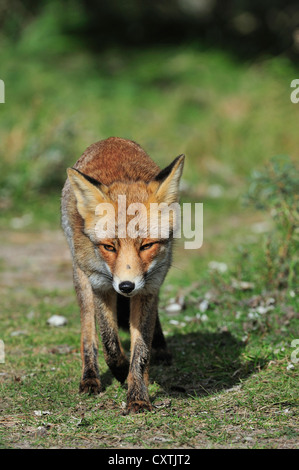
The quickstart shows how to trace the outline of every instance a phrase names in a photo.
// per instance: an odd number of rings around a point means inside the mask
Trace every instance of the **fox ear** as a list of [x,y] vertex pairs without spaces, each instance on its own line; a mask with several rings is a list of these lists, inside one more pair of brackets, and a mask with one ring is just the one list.
[[105,193],[107,189],[107,186],[103,185],[96,180],[74,168],[68,168],[67,171],[68,177],[72,186],[77,202],[78,211],[81,216],[84,220],[91,215],[95,215],[96,206],[103,202],[107,202],[107,198]]
[[179,188],[179,184],[183,169],[185,156],[182,154],[175,159],[172,163],[165,168],[156,176],[154,181],[160,183],[157,189],[155,195],[159,202],[165,202],[169,204],[177,201],[178,197]]

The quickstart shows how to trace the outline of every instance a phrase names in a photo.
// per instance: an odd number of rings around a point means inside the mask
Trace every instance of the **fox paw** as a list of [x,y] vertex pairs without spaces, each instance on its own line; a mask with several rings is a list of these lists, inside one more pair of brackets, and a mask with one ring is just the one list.
[[95,378],[89,378],[87,379],[82,379],[80,383],[79,389],[79,393],[87,393],[90,395],[95,395],[99,394],[102,390],[102,387],[99,379]]
[[127,406],[125,414],[130,414],[130,413],[134,414],[146,411],[152,411],[152,406],[150,403],[150,402],[139,400],[141,401],[139,401],[135,400],[137,401],[132,401],[127,404]]

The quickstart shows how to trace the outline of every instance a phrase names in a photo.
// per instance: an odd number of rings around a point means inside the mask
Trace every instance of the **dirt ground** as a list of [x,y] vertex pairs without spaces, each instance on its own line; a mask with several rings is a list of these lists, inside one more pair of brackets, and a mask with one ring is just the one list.
[[20,232],[14,231],[2,232],[0,236],[0,257],[2,268],[0,272],[0,288],[3,293],[8,287],[36,287],[50,289],[67,289],[72,287],[72,272],[70,252],[66,241],[62,231],[58,230],[51,231],[47,230],[39,232]]

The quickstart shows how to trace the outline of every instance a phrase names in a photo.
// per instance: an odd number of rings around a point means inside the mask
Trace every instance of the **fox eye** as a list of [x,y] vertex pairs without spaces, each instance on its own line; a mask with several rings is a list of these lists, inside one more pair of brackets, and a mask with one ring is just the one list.
[[110,245],[108,245],[104,244],[103,246],[106,251],[115,252],[116,252],[116,250],[114,246]]
[[140,248],[140,251],[143,251],[151,248],[155,243],[148,243],[144,245],[143,244]]

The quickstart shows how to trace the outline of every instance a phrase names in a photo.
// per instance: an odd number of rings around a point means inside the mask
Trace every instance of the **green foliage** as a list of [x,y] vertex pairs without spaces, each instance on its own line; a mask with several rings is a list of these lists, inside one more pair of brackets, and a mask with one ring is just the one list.
[[[281,94],[282,86],[294,72],[291,66],[277,71],[267,63],[247,67],[232,60],[229,56],[218,51],[203,51],[197,46],[155,49],[138,51],[110,50],[97,55],[83,54],[74,41],[72,51],[65,46],[64,38],[54,31],[50,35],[42,17],[25,29],[18,45],[8,41],[0,53],[2,79],[6,82],[6,103],[0,108],[0,158],[3,163],[0,178],[0,207],[11,207],[51,191],[59,195],[66,174],[65,169],[76,161],[88,145],[107,136],[116,135],[136,140],[163,166],[180,153],[187,154],[184,177],[192,185],[204,189],[210,184],[216,184],[243,192],[244,177],[263,160],[283,149],[294,154],[297,150],[297,125],[299,108],[290,102],[289,97]],[[53,51],[45,54],[41,45],[45,41],[60,41],[61,48],[49,45],[44,49]],[[280,125],[287,115],[290,121],[287,129]],[[264,107],[258,106],[263,99]],[[287,142],[283,148],[281,142]]]
[[268,236],[266,251],[266,267],[268,271],[268,281],[278,287],[295,286],[296,277],[299,272],[298,268],[299,236],[299,168],[288,156],[277,156],[270,161],[266,166],[264,170],[258,171],[254,171],[247,196],[247,202],[252,204],[258,209],[268,212],[272,217],[274,224],[273,228]]
[[[6,364],[1,364],[0,387],[2,412],[0,446],[26,447],[126,447],[134,445],[141,447],[296,447],[295,395],[299,366],[291,363],[292,341],[298,335],[298,322],[295,316],[298,311],[298,167],[288,159],[280,157],[267,164],[271,155],[284,152],[298,158],[298,129],[299,105],[291,104],[289,84],[298,71],[287,59],[280,57],[249,64],[237,61],[224,51],[204,49],[197,44],[132,49],[109,47],[96,54],[83,49],[77,38],[65,31],[85,21],[76,2],[57,2],[43,2],[39,14],[21,21],[16,10],[14,23],[4,27],[12,33],[1,39],[0,58],[2,78],[6,86],[6,103],[0,107],[0,221],[5,228],[0,245],[2,249],[0,262],[2,304],[1,337],[5,342]],[[155,412],[136,416],[122,416],[121,402],[126,400],[126,390],[113,379],[100,353],[100,368],[106,391],[96,399],[77,394],[80,371],[80,316],[72,287],[62,289],[67,278],[71,284],[71,263],[64,255],[62,234],[53,230],[42,232],[44,222],[48,228],[58,228],[60,192],[66,176],[65,169],[77,160],[89,144],[112,135],[117,135],[138,141],[162,167],[179,154],[186,153],[184,201],[204,202],[204,245],[198,252],[182,250],[179,240],[173,266],[163,287],[160,301],[161,319],[175,362],[167,369],[160,365],[152,365],[150,390]],[[272,228],[265,240],[249,231],[257,216],[255,208],[264,210],[264,220],[272,219]],[[173,317],[164,308],[170,298],[181,294],[185,299],[185,309]],[[238,203],[244,190],[248,173],[264,165],[265,170],[254,173],[249,190],[246,212]],[[61,329],[51,329],[45,321],[53,313],[65,314],[69,324]],[[211,260],[227,262],[227,272],[210,273],[208,266]],[[292,295],[282,296],[275,287],[292,287]],[[129,351],[129,337],[123,332],[125,350]],[[207,311],[202,313],[202,301],[208,299]],[[34,410],[46,411],[40,417]]]
[[281,220],[283,225],[288,222],[296,225],[299,221],[299,178],[298,167],[288,156],[278,156],[273,158],[264,170],[260,171],[254,171],[253,173],[248,195],[248,199],[254,203],[258,209],[270,210],[274,209],[273,214],[274,218],[279,221]]

